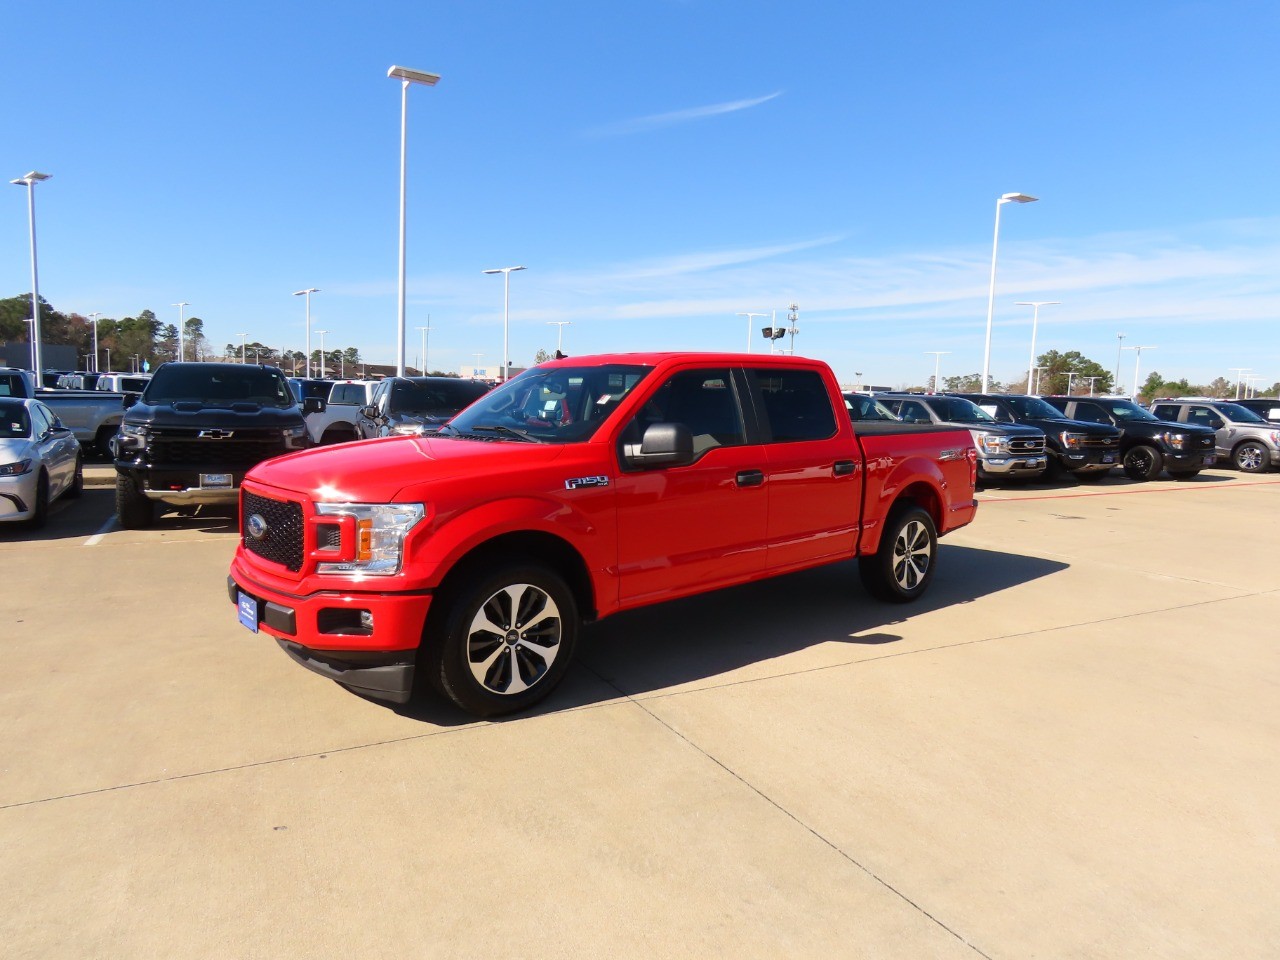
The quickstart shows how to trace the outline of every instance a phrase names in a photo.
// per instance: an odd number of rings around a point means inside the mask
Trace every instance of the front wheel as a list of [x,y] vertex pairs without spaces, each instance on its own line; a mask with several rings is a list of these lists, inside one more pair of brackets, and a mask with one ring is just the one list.
[[65,492],[64,496],[69,499],[79,498],[83,492],[83,461],[80,455],[77,453],[72,482]]
[[48,475],[42,470],[38,478],[32,515],[26,522],[28,529],[42,529],[46,524],[48,519],[50,490]]
[[923,595],[933,575],[937,549],[937,535],[933,519],[926,510],[915,505],[894,510],[890,515],[876,553],[859,559],[859,572],[864,585],[872,595],[883,601],[901,603],[911,602]]
[[1130,448],[1123,456],[1123,469],[1126,476],[1132,480],[1142,482],[1154,480],[1160,472],[1163,466],[1161,454],[1155,448],[1144,445],[1140,445]]
[[464,711],[483,717],[525,710],[548,695],[563,677],[571,662],[579,628],[579,616],[573,593],[561,577],[539,564],[513,564],[460,588],[449,603],[441,630],[430,630],[426,638],[429,676],[434,685]]
[[1248,473],[1260,473],[1266,470],[1269,460],[1268,451],[1262,444],[1250,441],[1241,444],[1233,451],[1233,460],[1236,466],[1240,471]]
[[123,529],[139,529],[149,527],[154,523],[154,507],[151,501],[139,491],[130,477],[117,473],[116,480],[116,508],[117,520]]

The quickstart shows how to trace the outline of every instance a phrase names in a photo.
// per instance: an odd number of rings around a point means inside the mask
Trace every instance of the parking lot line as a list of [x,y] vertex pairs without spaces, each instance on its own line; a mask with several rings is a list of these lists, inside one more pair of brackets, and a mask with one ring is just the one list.
[[84,544],[85,547],[91,547],[100,543],[104,536],[114,528],[116,521],[115,517],[111,516],[94,535],[88,538]]

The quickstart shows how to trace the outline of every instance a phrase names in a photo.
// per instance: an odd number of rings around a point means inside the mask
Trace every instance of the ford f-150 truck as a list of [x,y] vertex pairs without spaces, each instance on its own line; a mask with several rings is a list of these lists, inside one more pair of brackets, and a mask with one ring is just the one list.
[[869,592],[888,601],[909,602],[923,595],[937,568],[937,537],[972,521],[977,458],[968,430],[885,422],[852,423],[834,375],[822,362],[782,356],[675,353],[566,358],[535,367],[481,398],[430,437],[392,437],[286,455],[249,471],[241,491],[241,536],[226,585],[243,625],[272,635],[297,662],[366,696],[402,704],[427,683],[468,712],[483,716],[522,710],[545,696],[567,671],[582,622],[641,606],[856,557]]

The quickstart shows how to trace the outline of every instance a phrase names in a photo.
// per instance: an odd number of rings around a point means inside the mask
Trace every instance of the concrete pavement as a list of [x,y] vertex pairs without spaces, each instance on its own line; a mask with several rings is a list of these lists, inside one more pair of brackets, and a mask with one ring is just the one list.
[[236,534],[227,513],[173,519],[147,532],[113,528],[110,490],[92,486],[37,535],[0,530],[5,683],[0,691],[0,937],[6,957],[1081,957],[1273,957],[1280,953],[1278,657],[1274,626],[1280,611],[1280,478],[1211,470],[1193,482],[990,489],[975,524],[944,541],[938,574],[923,604],[888,608],[866,598],[850,563],[636,612],[591,627],[564,687],[533,715],[480,724],[437,703],[397,714],[298,668],[267,638],[239,627],[223,585]]

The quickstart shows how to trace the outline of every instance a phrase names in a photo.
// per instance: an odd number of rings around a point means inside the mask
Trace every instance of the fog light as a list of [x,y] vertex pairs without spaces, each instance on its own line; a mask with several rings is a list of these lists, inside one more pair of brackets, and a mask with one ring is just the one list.
[[374,620],[372,612],[368,610],[360,610],[360,623],[362,628],[372,632],[374,625]]

